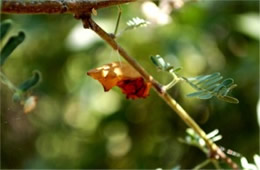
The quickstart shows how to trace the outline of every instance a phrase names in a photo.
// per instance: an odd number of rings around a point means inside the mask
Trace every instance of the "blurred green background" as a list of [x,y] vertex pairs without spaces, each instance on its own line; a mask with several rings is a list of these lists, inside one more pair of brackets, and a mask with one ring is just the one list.
[[[42,74],[42,82],[29,93],[38,97],[37,107],[32,113],[25,115],[22,106],[12,101],[12,92],[5,86],[1,84],[1,168],[8,168],[136,168],[172,168],[179,165],[183,168],[191,168],[207,158],[199,149],[178,142],[178,138],[185,136],[186,125],[157,95],[152,89],[149,98],[134,100],[127,100],[117,87],[105,93],[102,86],[95,80],[87,76],[86,72],[91,69],[113,61],[123,61],[123,59],[96,35],[87,30],[83,30],[81,23],[69,15],[1,15],[2,19],[12,19],[15,25],[9,35],[16,34],[19,29],[26,32],[26,39],[9,58],[2,69],[12,82],[18,85],[24,80],[31,76],[32,71],[38,69]],[[253,155],[259,152],[259,127],[257,116],[257,109],[259,82],[259,1],[203,1],[193,3],[187,3],[181,8],[172,12],[171,16],[172,22],[165,25],[152,24],[148,27],[126,32],[117,41],[133,56],[157,79],[162,83],[170,82],[170,76],[166,73],[158,72],[149,59],[151,55],[159,54],[174,65],[183,67],[181,74],[187,76],[193,76],[219,72],[227,78],[232,77],[239,86],[231,93],[241,101],[236,105],[223,102],[216,99],[202,100],[187,98],[186,94],[193,90],[182,83],[173,88],[169,92],[190,114],[207,133],[215,129],[219,129],[224,138],[218,144],[245,155],[251,163]],[[108,32],[113,32],[115,25],[118,11],[117,6],[105,9],[98,10],[98,15],[93,18]],[[120,30],[126,26],[125,22],[133,17],[145,18],[141,8],[143,2],[140,1],[121,6],[123,12],[120,24]],[[232,159],[239,162],[239,157]]]

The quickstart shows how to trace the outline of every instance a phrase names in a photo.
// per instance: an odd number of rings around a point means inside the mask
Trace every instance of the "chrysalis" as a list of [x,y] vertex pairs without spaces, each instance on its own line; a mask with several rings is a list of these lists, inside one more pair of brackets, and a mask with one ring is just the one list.
[[148,96],[151,87],[151,83],[150,82],[146,82],[143,78],[133,67],[126,63],[122,62],[114,62],[91,70],[87,72],[88,75],[97,80],[103,85],[105,91],[109,91],[112,87],[117,86],[121,89],[124,94],[126,94],[126,97],[130,99],[144,98]]

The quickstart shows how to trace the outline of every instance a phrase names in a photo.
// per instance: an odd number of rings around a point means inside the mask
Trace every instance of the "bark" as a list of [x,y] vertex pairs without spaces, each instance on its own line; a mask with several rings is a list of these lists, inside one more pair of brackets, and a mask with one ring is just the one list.
[[2,4],[1,13],[6,14],[10,13],[15,14],[53,14],[70,13],[74,14],[91,13],[92,9],[96,9],[103,8],[115,5],[125,4],[126,3],[136,1],[134,0],[2,0]]

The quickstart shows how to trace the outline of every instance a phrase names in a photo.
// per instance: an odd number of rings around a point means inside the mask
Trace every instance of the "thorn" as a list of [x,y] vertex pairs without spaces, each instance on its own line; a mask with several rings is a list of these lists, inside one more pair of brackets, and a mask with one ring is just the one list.
[[94,16],[98,16],[96,15],[98,14],[95,8],[92,8],[92,13]]

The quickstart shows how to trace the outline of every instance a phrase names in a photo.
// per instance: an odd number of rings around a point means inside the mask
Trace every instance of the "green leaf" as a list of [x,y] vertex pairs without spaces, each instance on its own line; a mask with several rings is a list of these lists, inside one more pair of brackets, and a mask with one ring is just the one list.
[[221,84],[218,85],[220,86],[218,86],[215,88],[214,88],[213,92],[218,93],[219,93],[220,90],[224,88],[225,88],[225,86]]
[[157,56],[151,56],[151,59],[154,65],[159,69],[163,71],[169,71],[173,69],[173,66],[172,66],[163,59],[160,55],[155,55]]
[[10,29],[12,24],[12,21],[8,19],[8,20],[3,21],[0,25],[0,40],[4,40],[3,39],[7,33]]
[[194,82],[199,82],[207,79],[212,76],[218,75],[220,73],[216,73],[209,75],[205,75],[194,77],[189,77],[188,80]]
[[195,79],[199,82],[195,85],[197,85],[210,81],[215,79],[219,77],[220,77],[220,73],[214,73],[214,74],[202,76],[197,77],[197,79]]
[[192,78],[187,78],[183,77],[184,80],[195,89],[198,91],[187,95],[189,97],[196,97],[200,99],[209,99],[213,97],[214,96],[223,101],[225,101],[231,103],[238,103],[239,101],[235,98],[227,95],[231,90],[237,86],[237,85],[232,83],[234,83],[234,80],[230,78],[226,79],[221,82],[219,82],[223,77],[219,74],[221,73],[216,73],[208,75],[194,77]]
[[164,70],[164,69],[166,66],[167,65],[165,61],[160,55],[155,55],[157,56],[151,56],[151,59],[154,65],[159,68],[159,69]]
[[215,78],[212,77],[206,81],[206,82],[201,85],[201,88],[207,88],[211,86],[212,85],[213,85],[218,82],[224,77],[220,76],[217,76],[219,77],[213,77]]
[[[224,95],[224,94],[227,95],[227,89],[229,92],[229,88],[232,87],[232,86],[234,82],[234,80],[230,78],[229,79],[225,79],[220,85],[213,90],[215,92],[219,94]],[[237,86],[233,86],[233,88],[235,87]]]
[[25,36],[24,32],[19,32],[17,36],[12,36],[8,41],[4,47],[1,51],[0,56],[0,66],[2,66],[3,65],[5,61],[8,57],[14,50],[17,46],[23,42],[25,38]]
[[32,77],[24,82],[19,86],[19,89],[23,92],[24,92],[35,86],[40,80],[41,76],[39,72],[38,71],[34,71],[34,73]]
[[191,97],[196,97],[200,99],[209,99],[213,97],[213,95],[212,94],[207,92],[208,91],[199,91],[197,92],[191,93],[186,96]]
[[183,69],[181,68],[183,67],[178,67],[174,69],[173,68],[173,65],[172,68],[170,68],[174,70],[173,71],[173,72],[177,72]]
[[224,94],[225,97],[233,88],[237,87],[237,84],[234,84],[232,85],[228,88]]
[[187,95],[189,97],[196,97],[200,96],[200,95],[205,93],[205,91],[197,91],[199,92],[194,92]]
[[198,98],[206,100],[212,98],[214,96],[210,93],[206,93],[208,94],[202,94],[199,96],[198,97]]
[[233,97],[229,96],[218,96],[218,100],[219,99],[226,102],[236,104],[240,103],[239,102],[239,100]]
[[221,84],[228,88],[229,87],[234,83],[234,80],[230,78],[226,79],[221,83]]
[[220,85],[219,83],[216,83],[211,85],[207,87],[204,88],[208,91],[211,91]]

